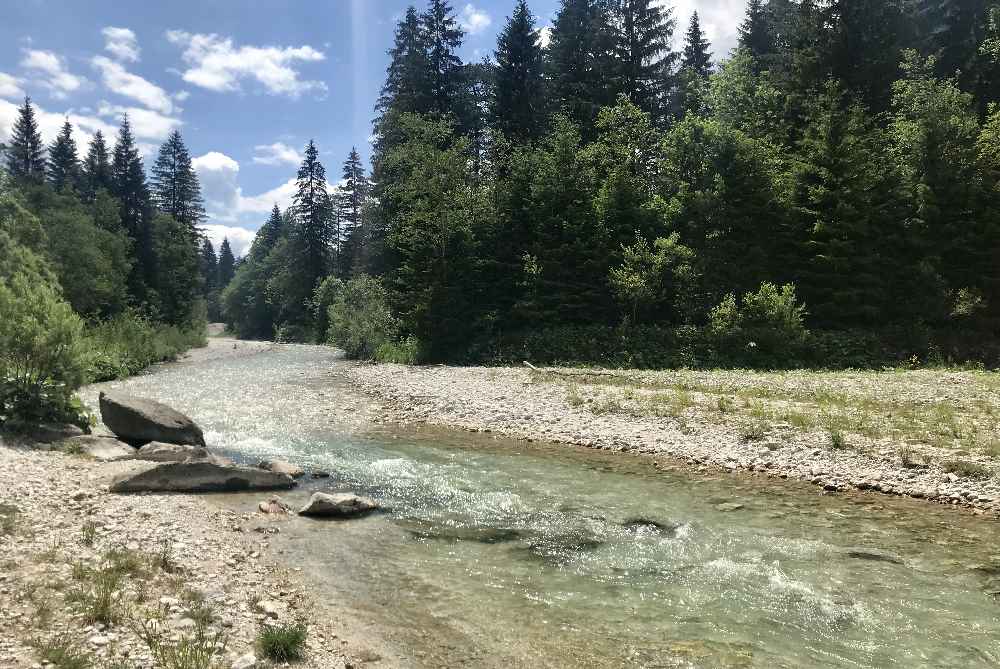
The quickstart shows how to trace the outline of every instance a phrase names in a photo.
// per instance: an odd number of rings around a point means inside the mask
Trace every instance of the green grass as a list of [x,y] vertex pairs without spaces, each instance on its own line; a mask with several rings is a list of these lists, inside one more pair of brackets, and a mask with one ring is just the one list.
[[829,445],[832,450],[842,450],[848,448],[848,444],[847,439],[841,431],[837,430],[831,430],[829,434]]
[[174,641],[166,636],[162,622],[154,616],[140,615],[131,621],[131,629],[147,646],[159,669],[221,669],[227,665],[222,661],[229,638],[221,631],[211,632],[201,625],[197,625],[193,635],[182,635]]
[[276,662],[288,662],[301,659],[304,655],[307,630],[304,625],[297,623],[272,626],[266,626],[261,629],[257,638],[257,646],[261,653],[266,657]]
[[52,638],[44,639],[36,639],[32,643],[41,661],[50,665],[54,665],[57,669],[92,669],[93,661],[91,655],[74,642],[61,635]]
[[122,573],[112,568],[91,569],[74,567],[74,578],[79,582],[67,592],[66,599],[68,603],[74,604],[86,622],[90,623],[113,624],[119,622],[123,617],[122,586]]
[[941,461],[941,466],[948,472],[953,473],[959,476],[979,480],[985,480],[993,477],[993,473],[990,469],[983,465],[975,462],[956,459]]
[[80,541],[82,545],[88,547],[93,546],[96,540],[96,532],[97,526],[95,522],[91,520],[88,520],[83,523],[81,530],[81,537]]

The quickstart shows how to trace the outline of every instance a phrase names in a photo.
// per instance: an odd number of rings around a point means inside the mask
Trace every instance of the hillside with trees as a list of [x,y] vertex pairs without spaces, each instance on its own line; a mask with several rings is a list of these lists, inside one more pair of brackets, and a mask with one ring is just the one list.
[[[524,0],[517,1],[487,63],[464,63],[459,56],[464,34],[448,1],[431,0],[423,12],[411,7],[398,23],[377,113],[372,175],[367,178],[352,150],[338,185],[328,187],[316,147],[310,143],[299,174],[295,203],[284,213],[275,208],[222,300],[226,319],[240,336],[325,341],[346,346],[362,327],[371,333],[358,354],[411,360],[494,361],[528,359],[648,366],[703,365],[868,365],[940,359],[997,361],[996,333],[1000,320],[1000,199],[998,19],[987,3],[752,0],[739,30],[739,46],[731,54],[713,54],[695,13],[683,29],[672,12],[653,0],[563,0],[544,47],[537,20]],[[682,30],[683,46],[675,52],[673,34]]]

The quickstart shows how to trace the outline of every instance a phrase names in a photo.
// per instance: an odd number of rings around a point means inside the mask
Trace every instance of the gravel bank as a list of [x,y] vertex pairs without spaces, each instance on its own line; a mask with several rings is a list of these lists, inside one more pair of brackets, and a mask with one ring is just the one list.
[[[914,497],[968,509],[977,514],[1000,515],[1000,483],[995,472],[988,478],[961,476],[942,468],[940,458],[951,451],[920,446],[921,461],[902,456],[900,446],[884,438],[863,449],[831,448],[828,433],[813,431],[765,431],[750,438],[740,424],[700,407],[696,402],[679,407],[669,415],[647,415],[631,410],[637,392],[623,392],[613,384],[615,373],[597,372],[598,385],[566,380],[547,371],[535,372],[524,368],[416,367],[384,364],[352,366],[345,373],[358,388],[383,402],[389,419],[401,422],[420,422],[502,434],[529,440],[545,440],[608,450],[667,456],[703,468],[713,467],[777,478],[793,478],[811,482],[830,492],[858,490]],[[667,388],[668,373],[633,373],[649,383],[656,382]],[[733,384],[739,384],[739,373],[709,372],[697,374],[724,376]],[[927,376],[924,391],[934,390],[935,377]],[[973,456],[973,463],[989,461]],[[843,386],[853,382],[845,375]]]

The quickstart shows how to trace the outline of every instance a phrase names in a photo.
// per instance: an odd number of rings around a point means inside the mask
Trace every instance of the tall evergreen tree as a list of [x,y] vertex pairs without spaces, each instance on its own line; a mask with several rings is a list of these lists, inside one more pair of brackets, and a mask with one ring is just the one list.
[[513,13],[498,38],[495,54],[496,66],[494,97],[492,103],[493,126],[516,143],[523,143],[538,138],[544,127],[543,54],[533,16],[525,0],[518,0]]
[[190,231],[193,238],[197,233],[196,227],[206,218],[198,178],[192,165],[191,157],[178,131],[174,130],[161,147],[156,161],[152,167],[151,190],[153,201],[159,210],[169,214]]
[[112,194],[118,199],[120,207],[119,212],[123,228],[132,241],[138,261],[133,269],[130,286],[133,296],[140,300],[146,300],[146,291],[154,286],[156,256],[153,239],[150,196],[143,162],[133,137],[127,115],[123,115],[113,155],[111,170],[111,180]]
[[738,28],[739,46],[747,50],[755,60],[759,67],[763,67],[769,57],[775,50],[774,37],[772,33],[768,14],[766,0],[748,0],[745,18]]
[[343,164],[342,181],[337,198],[338,242],[338,273],[345,276],[352,270],[361,251],[363,233],[362,224],[363,210],[371,191],[371,185],[367,177],[360,156],[354,146]]
[[211,240],[206,237],[202,239],[201,252],[201,265],[205,294],[208,295],[219,288],[218,276],[219,274],[219,260]]
[[688,28],[685,34],[685,39],[681,63],[683,67],[688,68],[703,77],[707,77],[711,71],[711,54],[709,50],[710,44],[701,28],[698,14],[696,10],[692,14]]
[[410,6],[396,28],[394,44],[389,51],[390,63],[387,69],[387,76],[376,109],[384,115],[390,112],[403,113],[424,113],[431,110],[428,79],[430,68],[427,53],[427,46],[419,15],[414,7]]
[[465,121],[465,113],[458,107],[463,99],[462,88],[464,79],[462,62],[457,52],[462,46],[464,34],[455,17],[454,11],[447,0],[430,0],[427,10],[420,16],[429,67],[429,79],[427,83],[433,110],[444,115],[452,114],[458,122]]
[[49,182],[56,190],[71,189],[75,190],[79,186],[80,168],[76,143],[72,135],[72,126],[67,117],[60,132],[49,148],[48,168],[47,172]]
[[677,56],[670,48],[675,23],[670,11],[654,0],[617,0],[613,4],[612,17],[615,34],[614,45],[618,91],[623,93],[638,107],[655,118],[661,117],[668,85]]
[[41,182],[45,176],[45,166],[44,148],[30,97],[25,97],[23,105],[18,109],[18,115],[13,127],[10,140],[6,148],[7,166],[9,173],[15,178],[30,181]]
[[218,285],[220,289],[224,289],[232,280],[235,273],[235,267],[236,261],[227,237],[224,238],[219,250],[218,259]]
[[110,157],[103,134],[99,129],[90,142],[87,155],[82,166],[82,189],[84,198],[88,201],[93,201],[101,189],[111,192],[112,187]]
[[276,203],[273,208],[268,219],[258,231],[250,248],[249,258],[260,261],[266,257],[284,235],[285,231],[285,220]]
[[297,173],[296,190],[293,201],[294,223],[291,232],[292,252],[295,265],[294,284],[289,287],[294,308],[288,319],[300,325],[307,325],[310,318],[307,304],[320,281],[331,271],[331,252],[334,244],[333,211],[331,198],[328,192],[325,169],[318,157],[318,150],[311,139],[305,152],[303,161]]

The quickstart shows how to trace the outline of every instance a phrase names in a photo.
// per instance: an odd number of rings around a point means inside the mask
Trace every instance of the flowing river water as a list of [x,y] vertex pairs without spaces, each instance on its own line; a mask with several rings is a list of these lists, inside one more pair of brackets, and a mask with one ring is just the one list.
[[[302,568],[316,591],[363,617],[405,651],[399,665],[425,667],[1000,667],[1000,547],[997,523],[923,503],[864,495],[822,495],[815,486],[652,466],[651,460],[561,446],[515,442],[481,434],[370,423],[373,407],[333,372],[342,363],[328,347],[277,346],[261,352],[163,366],[151,374],[88,389],[86,399],[93,403],[98,389],[114,385],[167,403],[193,416],[205,429],[209,445],[246,462],[272,456],[332,472],[331,479],[309,480],[284,499],[301,503],[313,489],[351,490],[378,498],[386,512],[348,522],[286,521],[272,544],[283,559]],[[248,512],[266,495],[225,496],[223,504]]]

